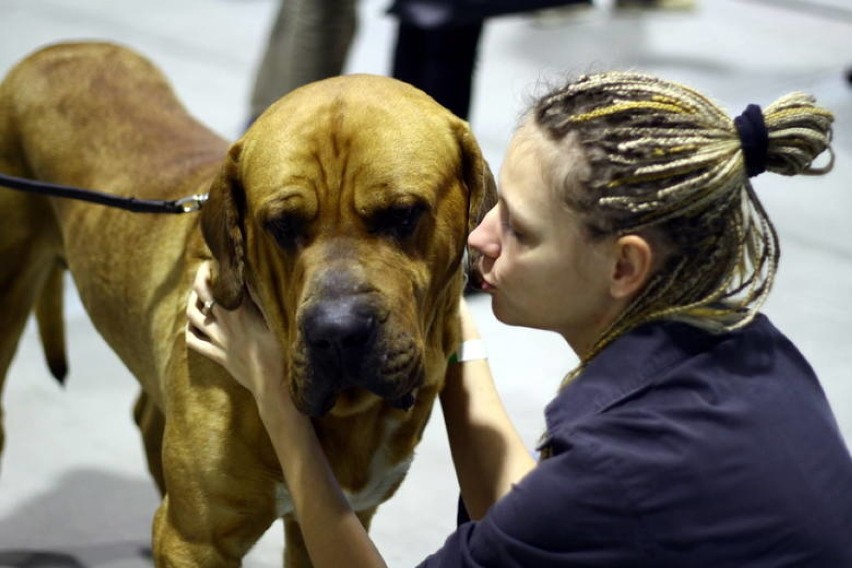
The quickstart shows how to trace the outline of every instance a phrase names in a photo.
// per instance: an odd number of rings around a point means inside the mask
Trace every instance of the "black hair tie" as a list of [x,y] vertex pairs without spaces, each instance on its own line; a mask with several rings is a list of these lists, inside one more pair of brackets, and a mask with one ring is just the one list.
[[743,113],[735,118],[734,123],[740,138],[747,173],[749,177],[754,177],[766,171],[769,138],[761,107],[754,104],[749,104]]

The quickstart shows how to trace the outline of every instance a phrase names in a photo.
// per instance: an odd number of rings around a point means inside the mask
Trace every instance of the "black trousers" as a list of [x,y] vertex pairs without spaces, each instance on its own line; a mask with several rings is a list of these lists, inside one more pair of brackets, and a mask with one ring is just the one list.
[[414,85],[427,93],[459,117],[468,119],[471,103],[473,83],[479,42],[483,27],[483,21],[428,29],[400,21],[394,56],[393,77]]

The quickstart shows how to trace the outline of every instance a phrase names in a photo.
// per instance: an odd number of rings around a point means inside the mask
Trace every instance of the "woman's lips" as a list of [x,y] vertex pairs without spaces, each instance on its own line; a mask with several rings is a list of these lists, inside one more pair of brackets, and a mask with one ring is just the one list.
[[497,289],[496,288],[496,287],[485,279],[486,278],[482,278],[481,281],[480,288],[483,292],[488,293],[490,293]]

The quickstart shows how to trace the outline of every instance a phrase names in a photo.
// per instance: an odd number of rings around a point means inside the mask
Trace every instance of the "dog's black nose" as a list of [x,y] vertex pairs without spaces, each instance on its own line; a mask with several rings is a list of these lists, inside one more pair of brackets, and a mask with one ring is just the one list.
[[356,364],[371,347],[376,336],[377,322],[372,310],[365,306],[357,297],[336,299],[318,304],[305,319],[303,328],[308,345],[314,355],[326,359],[327,364],[329,358],[345,366]]

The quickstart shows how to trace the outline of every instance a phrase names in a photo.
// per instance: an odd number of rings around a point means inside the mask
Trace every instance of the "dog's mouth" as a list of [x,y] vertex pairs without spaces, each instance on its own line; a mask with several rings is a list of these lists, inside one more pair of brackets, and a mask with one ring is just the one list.
[[416,401],[416,389],[399,398],[387,401],[391,406],[398,409],[406,411],[413,407]]
[[336,406],[335,413],[376,403],[376,396],[394,409],[409,410],[416,402],[417,390],[425,381],[424,356],[414,338],[394,323],[394,318],[364,298],[356,296],[337,298],[305,308],[300,321],[300,338],[292,355],[291,381],[294,402],[300,410],[312,416],[324,416]]
[[[415,387],[400,394],[388,394],[367,389],[362,386],[347,382],[340,382],[338,377],[331,379],[327,378],[319,378],[314,374],[309,372],[307,380],[294,377],[292,394],[294,403],[301,412],[313,417],[320,417],[324,416],[333,410],[340,414],[349,414],[374,404],[377,398],[381,400],[390,407],[403,411],[408,411],[416,404],[419,387]],[[328,387],[335,384],[339,386],[332,388]]]

